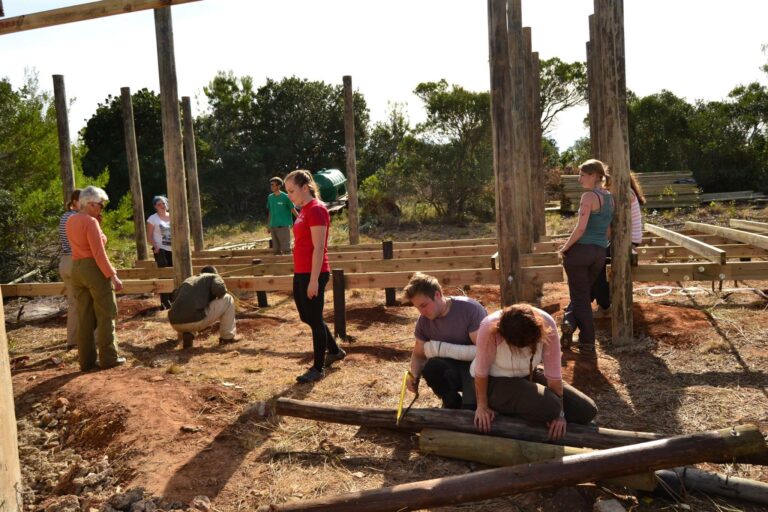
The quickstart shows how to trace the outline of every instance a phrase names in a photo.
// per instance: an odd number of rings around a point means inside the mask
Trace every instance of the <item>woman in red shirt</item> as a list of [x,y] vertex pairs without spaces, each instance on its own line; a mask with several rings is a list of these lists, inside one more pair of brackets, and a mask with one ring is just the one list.
[[324,368],[345,357],[346,353],[339,348],[332,333],[323,319],[324,291],[330,276],[330,269],[327,253],[328,237],[330,225],[330,215],[325,205],[318,197],[317,187],[309,171],[297,170],[288,174],[284,180],[286,191],[292,203],[301,209],[293,227],[294,239],[293,261],[294,266],[293,295],[300,319],[311,327],[312,331],[314,358],[313,366],[305,373],[296,378],[299,383],[308,383],[317,381],[324,377]]

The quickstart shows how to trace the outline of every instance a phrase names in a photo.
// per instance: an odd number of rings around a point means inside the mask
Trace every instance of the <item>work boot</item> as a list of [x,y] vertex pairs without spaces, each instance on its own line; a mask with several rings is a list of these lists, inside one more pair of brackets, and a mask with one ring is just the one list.
[[560,342],[562,350],[569,350],[573,343],[573,339],[574,329],[569,322],[563,322],[561,326],[561,333]]
[[331,366],[334,362],[343,360],[346,356],[346,352],[342,349],[340,347],[338,353],[326,353],[324,361],[324,367],[327,368]]
[[126,357],[117,357],[117,358],[114,363],[111,364],[107,366],[103,366],[102,369],[108,369],[113,368],[119,366],[125,365],[126,361]]
[[312,383],[321,380],[324,376],[324,371],[316,369],[315,367],[311,367],[308,371],[301,375],[296,378],[297,382],[302,383]]
[[226,345],[236,343],[240,341],[240,339],[236,338],[229,338],[227,339],[223,338],[219,338],[219,345]]
[[184,332],[182,335],[183,347],[184,349],[188,349],[193,347],[194,334],[189,332]]

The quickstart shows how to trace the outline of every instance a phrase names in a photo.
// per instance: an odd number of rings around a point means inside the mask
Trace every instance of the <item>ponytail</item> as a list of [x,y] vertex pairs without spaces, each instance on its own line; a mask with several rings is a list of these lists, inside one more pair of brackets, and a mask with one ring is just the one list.
[[306,185],[309,187],[310,193],[314,198],[319,199],[318,187],[311,174],[308,170],[294,170],[284,177],[284,182],[290,180],[294,182],[294,184],[300,187]]

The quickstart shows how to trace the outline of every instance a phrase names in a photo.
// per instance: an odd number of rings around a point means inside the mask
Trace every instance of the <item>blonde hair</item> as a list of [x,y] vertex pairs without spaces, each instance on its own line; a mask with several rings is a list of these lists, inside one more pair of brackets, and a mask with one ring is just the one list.
[[296,185],[300,187],[306,185],[308,186],[312,197],[319,199],[318,187],[309,170],[294,170],[285,176],[284,182],[291,180]]
[[597,174],[606,187],[610,185],[611,180],[609,167],[601,161],[596,159],[590,159],[579,165],[579,170],[584,173],[591,175]]

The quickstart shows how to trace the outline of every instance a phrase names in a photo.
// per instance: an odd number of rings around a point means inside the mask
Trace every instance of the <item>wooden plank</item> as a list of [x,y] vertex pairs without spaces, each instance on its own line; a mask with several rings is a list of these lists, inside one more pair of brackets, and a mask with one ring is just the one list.
[[671,242],[686,248],[686,249],[715,263],[724,264],[727,262],[726,251],[693,238],[664,228],[660,226],[645,222],[645,228],[646,230],[663,238]]
[[[658,259],[668,260],[681,259],[691,259],[697,257],[697,255],[681,246],[640,246],[636,250],[641,260]],[[768,257],[768,250],[753,247],[745,244],[735,243],[731,244],[719,244],[714,246],[725,251],[728,258],[757,257]]]
[[0,21],[0,35],[70,23],[109,16],[160,8],[197,1],[200,0],[103,0],[89,3],[81,4],[8,18]]
[[[430,428],[422,430],[419,436],[419,448],[421,452],[476,462],[490,466],[508,466],[553,459],[561,459],[567,456],[594,451],[593,449],[519,440],[493,436]],[[605,480],[608,484],[624,486],[649,492],[656,488],[655,476],[652,471]]]
[[[63,75],[53,75],[54,89],[54,103],[56,112],[60,165],[60,175],[62,183],[62,190],[64,198],[64,209],[66,210],[75,186],[75,176],[73,164],[72,151],[69,127],[68,114],[68,104],[66,96],[65,82]],[[3,21],[0,21],[0,26],[2,26]]]
[[144,217],[144,207],[141,182],[139,160],[137,148],[133,108],[130,87],[121,87],[121,105],[128,172],[130,185],[134,226],[134,237],[136,244],[137,260],[144,260],[149,259],[146,232],[146,225]]
[[768,222],[762,222],[745,220],[737,219],[730,219],[729,224],[732,228],[744,230],[761,234],[768,234]]
[[768,236],[755,233],[751,233],[731,228],[721,227],[703,223],[691,222],[685,222],[686,229],[694,229],[700,232],[723,237],[724,238],[744,243],[764,249],[768,249]]
[[[632,281],[637,282],[671,282],[735,280],[745,280],[764,279],[768,274],[768,262],[762,261],[758,262],[734,262],[723,265],[712,263],[674,263],[652,264],[641,264],[633,268]],[[609,264],[608,270],[609,274],[611,269]]]
[[[3,457],[0,461],[0,510],[11,512],[24,510],[21,492],[24,488],[21,475],[17,436],[17,425],[16,421],[8,342],[6,333],[4,311],[0,307],[0,453]],[[0,290],[0,304],[4,296]]]
[[353,93],[352,84],[352,77],[346,74],[343,78],[344,104],[344,121],[345,141],[346,169],[348,200],[349,238],[350,245],[357,245],[359,242],[359,223],[358,212],[357,179],[356,154]]

